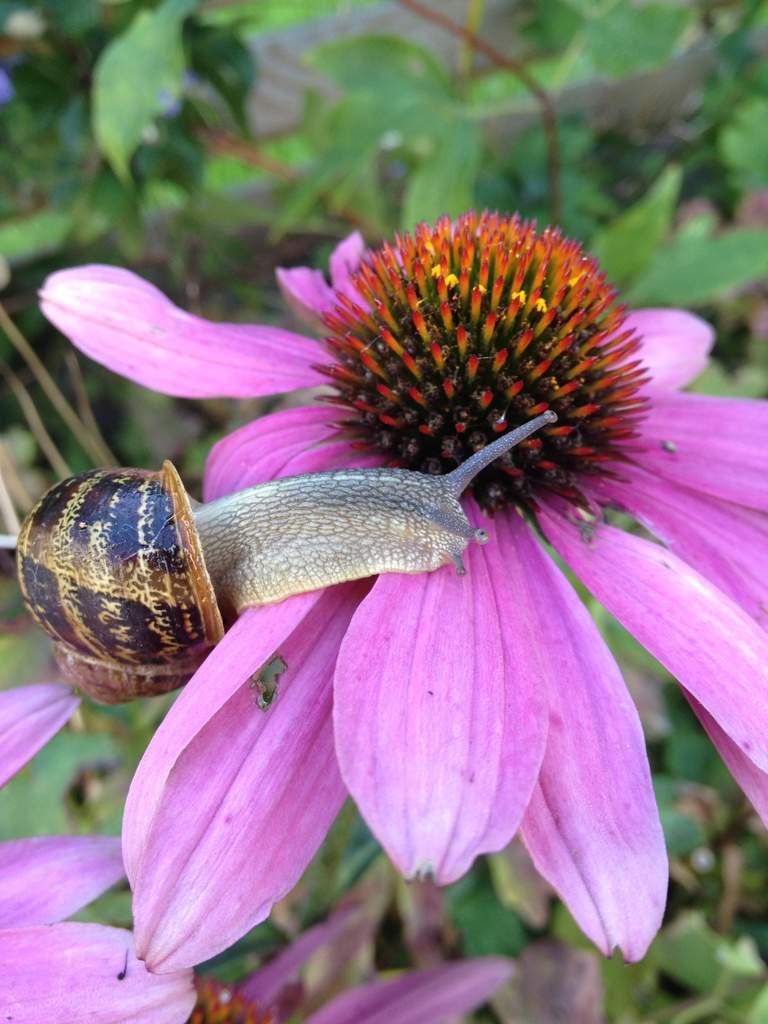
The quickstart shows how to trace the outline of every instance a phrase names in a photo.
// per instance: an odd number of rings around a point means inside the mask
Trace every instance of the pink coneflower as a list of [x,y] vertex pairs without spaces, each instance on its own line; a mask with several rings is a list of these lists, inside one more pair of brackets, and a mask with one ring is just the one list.
[[[471,214],[417,229],[372,253],[354,235],[335,250],[330,288],[315,270],[281,271],[279,281],[294,307],[325,325],[325,343],[271,328],[209,323],[181,312],[150,284],[116,267],[84,267],[54,274],[43,287],[43,310],[83,351],[134,380],[176,395],[256,395],[330,382],[325,404],[273,413],[225,438],[212,452],[205,477],[208,499],[278,476],[383,460],[439,474],[507,429],[550,407],[559,420],[478,476],[467,510],[477,522],[492,512],[489,545],[468,550],[468,576],[459,579],[450,568],[419,576],[382,575],[374,582],[351,583],[244,613],[187,686],[153,739],[134,779],[125,813],[124,856],[133,891],[138,950],[154,970],[170,970],[211,956],[260,920],[299,877],[349,791],[386,852],[407,876],[430,875],[443,884],[459,877],[480,853],[501,849],[519,828],[537,867],[564,899],[580,926],[606,954],[618,946],[629,961],[641,958],[662,920],[668,867],[640,724],[617,665],[581,601],[540,541],[545,538],[615,617],[675,676],[725,760],[762,815],[768,811],[768,639],[758,623],[766,614],[767,403],[680,394],[706,362],[713,331],[698,318],[677,310],[645,310],[626,315],[598,267],[575,242],[508,217]],[[247,680],[277,651],[287,664],[278,699],[266,714],[256,710]],[[605,523],[601,511],[621,507],[654,532],[659,544]]]
[[361,914],[349,906],[341,908],[326,922],[312,928],[283,950],[274,960],[235,987],[221,985],[209,978],[195,977],[189,968],[159,975],[150,973],[135,954],[132,934],[123,929],[96,924],[60,921],[92,900],[122,876],[119,838],[79,836],[20,840],[0,844],[0,1009],[5,1019],[21,1024],[110,1024],[129,1020],[138,1024],[276,1024],[299,1019],[309,1024],[391,1024],[442,1024],[486,1001],[511,975],[512,963],[501,958],[489,957],[407,973],[390,980],[377,979],[335,997],[314,1013],[306,1012],[305,989],[298,980],[299,971],[316,951],[324,950],[331,965],[351,943],[369,942],[372,926],[364,907]]
[[41,683],[7,690],[0,692],[0,786],[2,786],[22,768],[68,720],[80,704],[70,686],[57,683]]
[[126,930],[88,923],[60,922],[86,905],[124,876],[119,838],[90,836],[53,836],[0,842],[0,1008],[3,1018],[21,1024],[68,1024],[86,1020],[94,1024],[110,1024],[123,1019],[141,1024],[183,1024],[188,1018],[195,1001],[191,970],[154,975],[134,956],[132,935]]

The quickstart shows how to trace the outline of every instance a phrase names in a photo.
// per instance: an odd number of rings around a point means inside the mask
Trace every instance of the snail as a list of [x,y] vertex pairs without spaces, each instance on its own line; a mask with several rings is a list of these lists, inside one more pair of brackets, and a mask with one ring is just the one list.
[[167,460],[159,472],[137,469],[93,470],[59,482],[41,498],[22,523],[17,542],[17,568],[22,595],[34,619],[54,639],[54,652],[62,672],[98,701],[109,704],[182,686],[224,634],[224,626],[245,608],[280,601],[292,595],[384,572],[419,573],[450,563],[463,575],[462,553],[471,539],[484,544],[487,532],[470,526],[458,499],[477,474],[495,459],[557,417],[548,410],[482,448],[448,474],[439,476],[401,469],[348,469],[277,479],[207,503],[197,504],[188,496],[174,466]]

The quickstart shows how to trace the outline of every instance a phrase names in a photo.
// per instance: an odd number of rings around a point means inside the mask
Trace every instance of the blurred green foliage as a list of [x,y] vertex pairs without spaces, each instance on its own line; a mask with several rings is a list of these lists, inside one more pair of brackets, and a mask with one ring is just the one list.
[[[308,49],[303,62],[334,87],[306,89],[300,123],[269,139],[258,137],[259,106],[252,93],[266,71],[254,62],[251,42],[266,33],[300,29],[311,17],[346,17],[367,3],[336,0],[197,2],[193,0],[0,0],[0,289],[0,299],[27,333],[72,402],[92,415],[123,463],[152,465],[171,455],[194,482],[213,440],[270,407],[270,402],[179,402],[124,383],[96,366],[78,364],[36,309],[35,291],[51,269],[90,260],[124,263],[144,270],[182,304],[213,318],[275,320],[284,315],[271,278],[275,262],[323,264],[333,241],[357,227],[373,242],[422,219],[479,205],[514,210],[546,222],[551,218],[551,147],[536,102],[510,64],[474,66],[472,44],[458,39],[452,64],[410,39],[383,34],[343,36]],[[695,387],[722,394],[768,397],[768,2],[709,0],[694,4],[621,0],[536,0],[493,15],[513,20],[520,45],[513,56],[558,103],[560,224],[594,251],[629,303],[693,306],[718,328],[716,360]],[[488,859],[439,897],[439,948],[447,955],[499,952],[520,957],[525,969],[506,996],[476,1018],[485,1021],[739,1022],[768,1024],[768,843],[764,832],[666,674],[594,603],[591,609],[622,664],[643,718],[673,868],[667,923],[644,963],[632,966],[599,959],[561,906],[557,907],[516,846]],[[118,831],[126,786],[168,699],[115,709],[88,707],[0,795],[0,838],[63,831]],[[367,828],[347,809],[288,907],[291,922],[322,918],[336,898],[386,868]],[[51,677],[48,643],[24,619],[7,562],[1,592],[0,687]],[[0,391],[0,447],[16,478],[19,511],[53,475],[9,388]],[[382,968],[419,962],[407,926],[421,914],[415,889],[399,894],[391,880],[375,955]],[[55,442],[74,471],[90,465],[7,340],[0,334],[0,358],[25,384]],[[211,966],[221,978],[234,978],[284,941],[284,919],[261,926]],[[592,116],[594,90],[618,88],[626,81],[657,115],[631,118]],[[659,118],[654,82],[672,66],[691,78],[687,98]],[[127,892],[107,895],[83,917],[127,924]],[[493,26],[479,19],[479,33],[493,43]],[[466,11],[481,17],[487,4],[473,2]]]

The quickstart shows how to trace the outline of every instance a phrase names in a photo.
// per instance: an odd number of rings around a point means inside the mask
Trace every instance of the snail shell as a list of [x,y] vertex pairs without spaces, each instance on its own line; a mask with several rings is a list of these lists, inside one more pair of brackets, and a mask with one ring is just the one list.
[[62,481],[47,492],[24,520],[17,543],[18,578],[25,601],[37,622],[54,640],[54,655],[64,675],[78,682],[94,698],[106,704],[174,689],[186,682],[209,651],[223,636],[224,628],[194,523],[190,500],[173,465],[166,461],[159,473],[136,469],[96,470]]

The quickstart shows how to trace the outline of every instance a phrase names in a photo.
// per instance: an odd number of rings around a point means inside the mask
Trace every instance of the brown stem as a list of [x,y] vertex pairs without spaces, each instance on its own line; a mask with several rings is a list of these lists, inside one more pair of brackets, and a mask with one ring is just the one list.
[[[210,151],[223,155],[234,156],[251,166],[263,171],[281,181],[289,183],[296,181],[301,177],[301,172],[277,160],[266,152],[257,144],[222,131],[207,129],[199,130],[198,136]],[[378,238],[381,233],[377,226],[369,222],[352,209],[344,207],[330,210],[332,213],[359,228],[370,241]]]
[[88,396],[84,378],[80,365],[74,350],[67,350],[65,357],[74,393],[78,415],[86,428],[93,436],[98,437],[103,444],[105,449],[109,449],[97,422]]
[[62,479],[73,475],[71,470],[46,428],[32,398],[23,383],[11,368],[5,364],[0,363],[0,370],[18,403],[32,433],[37,443],[57,477]]
[[20,527],[20,523],[13,503],[5,483],[5,481],[1,471],[0,474],[0,513],[5,529],[9,535],[17,535]]
[[290,182],[296,180],[299,175],[297,171],[268,154],[259,146],[249,141],[222,131],[205,128],[198,130],[198,136],[209,150],[220,155],[234,156],[250,166],[260,169],[281,181]]
[[548,93],[540,85],[521,61],[502,53],[476,33],[437,10],[417,0],[399,0],[400,4],[427,21],[439,26],[486,56],[493,64],[514,74],[533,96],[538,104],[547,147],[548,186],[551,216],[553,223],[558,224],[561,219],[562,209],[560,179],[560,157],[556,110]]
[[33,499],[20,477],[14,461],[5,443],[0,443],[0,472],[3,476],[5,483],[16,508],[26,513],[33,505]]
[[108,448],[101,439],[93,436],[86,428],[30,344],[7,313],[4,307],[0,302],[0,326],[25,361],[52,404],[84,449],[97,464],[107,465],[114,464],[116,460]]

